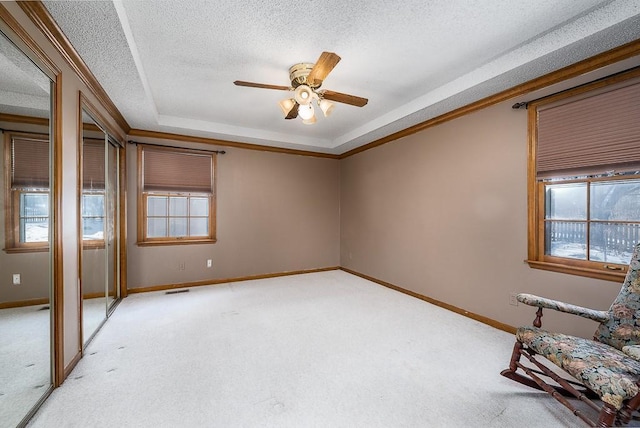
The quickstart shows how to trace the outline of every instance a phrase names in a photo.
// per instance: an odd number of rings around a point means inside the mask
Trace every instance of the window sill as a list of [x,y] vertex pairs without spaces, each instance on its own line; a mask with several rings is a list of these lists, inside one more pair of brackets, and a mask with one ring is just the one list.
[[45,247],[18,247],[4,248],[4,251],[8,254],[30,253],[41,252],[46,252],[50,251],[48,246]]
[[591,268],[579,266],[573,266],[565,264],[555,263],[545,261],[529,260],[524,260],[531,268],[544,270],[568,274],[622,283],[626,275],[626,267],[624,271],[612,271],[605,268],[605,264],[602,264],[600,269],[596,268]]
[[144,241],[140,241],[135,244],[138,246],[162,246],[179,245],[202,244],[213,244],[217,242],[217,239],[183,239],[179,240],[170,240]]
[[82,249],[85,250],[93,250],[104,249],[105,247],[104,242],[96,243],[90,243],[86,241],[84,243],[83,241]]

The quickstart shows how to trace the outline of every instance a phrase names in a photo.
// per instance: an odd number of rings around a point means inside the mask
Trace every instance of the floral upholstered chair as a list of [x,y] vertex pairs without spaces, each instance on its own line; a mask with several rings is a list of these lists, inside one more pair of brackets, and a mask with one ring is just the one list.
[[[546,391],[568,408],[577,416],[591,426],[608,426],[628,424],[640,404],[640,243],[634,250],[626,277],[620,292],[608,311],[597,311],[528,294],[518,294],[517,299],[522,303],[539,308],[533,327],[520,327],[516,333],[516,340],[509,368],[503,371],[502,375],[531,387]],[[551,309],[584,317],[600,323],[592,340],[541,330],[542,308]],[[580,400],[599,413],[596,420],[577,408],[566,398],[572,396]],[[559,367],[574,379],[561,377],[535,357],[541,356]],[[533,365],[523,365],[519,360],[524,356]],[[542,378],[554,380],[552,384]],[[517,372],[519,368],[524,374]]]

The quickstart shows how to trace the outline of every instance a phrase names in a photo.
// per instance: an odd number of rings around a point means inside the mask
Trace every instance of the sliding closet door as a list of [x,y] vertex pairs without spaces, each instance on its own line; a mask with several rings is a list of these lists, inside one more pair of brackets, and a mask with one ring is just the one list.
[[118,201],[120,200],[119,189],[119,146],[109,138],[106,145],[105,166],[107,187],[106,185],[105,206],[106,210],[105,223],[105,244],[106,250],[105,255],[106,259],[105,262],[107,267],[105,280],[107,301],[107,315],[119,298],[120,283],[119,285],[120,273],[119,259],[118,255],[120,251],[119,232],[120,228],[119,221],[119,206]]
[[55,234],[54,213],[56,184],[55,179],[54,104],[55,83],[49,75],[13,42],[19,40],[0,19],[0,159],[0,189],[3,206],[0,210],[0,314],[0,427],[22,427],[53,387],[52,367],[55,362],[53,356],[52,315],[57,304],[53,287]]
[[105,278],[107,273],[106,254],[106,191],[107,187],[106,174],[106,151],[107,137],[105,133],[87,112],[83,110],[82,117],[82,145],[81,149],[82,165],[81,225],[82,235],[81,271],[82,319],[83,344],[86,345],[106,319],[107,313],[106,283]]
[[81,277],[83,348],[88,343],[106,320],[119,299],[120,281],[120,222],[120,153],[121,147],[104,129],[101,123],[97,122],[87,108],[83,106],[82,115],[82,128],[81,151],[82,163],[81,228],[82,232]]

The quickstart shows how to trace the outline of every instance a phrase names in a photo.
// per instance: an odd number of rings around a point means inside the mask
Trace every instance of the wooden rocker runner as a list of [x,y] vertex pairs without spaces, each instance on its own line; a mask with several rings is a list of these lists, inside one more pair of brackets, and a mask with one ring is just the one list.
[[[516,299],[525,304],[538,307],[533,327],[520,327],[516,333],[516,341],[508,369],[500,372],[504,376],[528,386],[546,391],[590,426],[610,427],[629,424],[640,405],[640,244],[636,244],[626,277],[619,294],[607,312],[593,310],[528,294],[519,294]],[[542,330],[541,320],[543,307],[576,315],[600,322],[592,340]],[[535,357],[542,357],[561,368],[571,379],[560,376]],[[574,397],[587,405],[587,412],[576,408]],[[522,364],[521,357],[529,361],[529,365]]]

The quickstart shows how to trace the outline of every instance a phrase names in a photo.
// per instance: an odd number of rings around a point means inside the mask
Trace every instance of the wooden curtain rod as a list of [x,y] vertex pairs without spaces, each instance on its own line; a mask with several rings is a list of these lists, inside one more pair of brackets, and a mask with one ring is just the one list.
[[180,149],[185,149],[195,151],[210,153],[214,153],[223,155],[227,152],[223,150],[215,150],[197,149],[193,149],[188,147],[184,147],[168,145],[161,144],[147,143],[142,143],[131,140],[126,141],[130,144],[140,145],[138,144],[161,147]]
[[[598,82],[602,82],[617,76],[622,76],[624,80],[634,78],[634,74],[640,72],[640,66],[637,66],[609,75],[572,87],[565,89],[531,100],[522,102],[518,102],[511,106],[514,109],[522,109],[520,108],[528,109],[528,105],[546,98],[549,98],[556,95],[572,91],[578,88],[587,87]],[[631,77],[623,77],[626,75],[631,75]]]
[[4,133],[6,132],[15,133],[30,134],[49,135],[48,133],[46,134],[41,133],[43,132],[36,132],[21,130],[16,129],[0,128],[0,132]]

